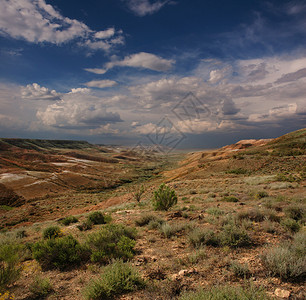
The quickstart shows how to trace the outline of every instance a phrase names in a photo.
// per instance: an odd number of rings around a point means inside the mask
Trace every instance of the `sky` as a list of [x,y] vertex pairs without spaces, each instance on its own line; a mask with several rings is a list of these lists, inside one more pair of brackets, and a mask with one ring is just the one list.
[[86,140],[93,143],[127,145],[132,147],[165,146],[169,149],[189,149],[212,148],[234,143],[242,139],[275,137],[306,126],[306,1],[266,0],[95,0],[0,0],[0,137]]

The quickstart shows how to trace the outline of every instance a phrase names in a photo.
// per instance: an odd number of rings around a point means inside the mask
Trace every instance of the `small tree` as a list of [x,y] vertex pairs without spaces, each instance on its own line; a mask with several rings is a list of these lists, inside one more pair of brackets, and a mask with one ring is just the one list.
[[155,210],[165,210],[167,211],[171,207],[177,203],[177,196],[174,190],[172,189],[168,186],[164,184],[161,184],[158,190],[154,192],[153,207],[154,205]]
[[144,186],[142,185],[140,186],[136,186],[134,190],[131,192],[135,200],[139,203],[140,203],[142,195],[144,194],[145,190]]

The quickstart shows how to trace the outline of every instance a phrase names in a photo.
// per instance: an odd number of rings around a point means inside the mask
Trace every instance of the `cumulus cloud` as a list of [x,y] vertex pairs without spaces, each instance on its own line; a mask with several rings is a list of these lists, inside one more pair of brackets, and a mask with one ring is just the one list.
[[91,87],[102,88],[111,87],[117,85],[117,82],[116,81],[108,80],[95,80],[85,83],[86,86]]
[[48,100],[52,101],[59,100],[61,95],[54,90],[50,90],[46,87],[42,87],[38,84],[37,83],[33,83],[21,88],[21,92],[22,98],[32,100]]
[[168,0],[166,1],[154,1],[151,3],[153,1],[148,0],[123,0],[126,4],[129,9],[138,16],[142,17],[144,16],[153,14],[157,12],[167,4],[172,2]]
[[222,69],[216,69],[211,71],[210,74],[209,82],[213,84],[217,83],[224,79],[229,75],[231,71],[231,67],[228,66]]
[[0,14],[0,35],[9,36],[16,39],[22,39],[30,42],[37,43],[48,42],[54,44],[59,44],[71,41],[75,39],[82,39],[81,45],[85,45],[92,49],[96,50],[101,49],[107,51],[113,46],[123,42],[122,31],[120,30],[116,32],[115,28],[110,28],[103,31],[96,32],[92,30],[85,24],[77,20],[64,17],[49,4],[46,4],[45,0],[0,0],[1,7]]
[[98,101],[97,97],[93,99],[81,97],[77,98],[73,95],[66,95],[62,100],[50,105],[45,108],[38,111],[36,115],[39,120],[45,125],[59,128],[72,129],[93,129],[100,128],[101,125],[105,125],[112,123],[122,122],[120,115],[116,112],[109,112],[101,102],[93,102],[92,100]]

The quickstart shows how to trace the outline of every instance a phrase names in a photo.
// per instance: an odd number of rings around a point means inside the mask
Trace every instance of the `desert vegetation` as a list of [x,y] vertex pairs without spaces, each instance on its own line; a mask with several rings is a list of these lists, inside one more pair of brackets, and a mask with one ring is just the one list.
[[[99,156],[124,162],[103,162],[116,173],[120,169],[117,185],[97,188],[79,187],[51,196],[40,196],[27,202],[6,202],[0,208],[1,231],[0,236],[0,299],[175,299],[179,300],[216,299],[305,299],[306,250],[305,220],[305,131],[290,134],[260,146],[248,146],[238,151],[231,151],[242,144],[224,147],[218,150],[181,155],[173,154],[166,158],[160,154],[148,153],[146,157],[125,150],[118,154],[104,148],[89,151],[86,143],[75,143],[68,150],[64,144],[29,141],[28,146],[14,141],[14,147],[19,146],[26,150],[31,146],[31,150],[46,156],[45,151],[75,153],[91,156]],[[17,198],[12,185],[5,194]],[[101,166],[101,159],[94,159],[95,169]],[[22,162],[22,157],[18,156],[17,163]],[[90,165],[92,174],[97,171]],[[75,166],[74,172],[79,173],[79,169]],[[83,175],[89,176],[88,169]],[[54,145],[60,149],[55,151]],[[96,181],[102,180],[94,176]]]

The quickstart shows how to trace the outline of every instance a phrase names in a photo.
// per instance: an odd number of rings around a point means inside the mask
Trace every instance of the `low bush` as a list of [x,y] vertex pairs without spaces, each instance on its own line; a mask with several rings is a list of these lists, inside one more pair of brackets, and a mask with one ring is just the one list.
[[124,293],[131,292],[144,287],[145,284],[141,277],[138,273],[129,263],[125,263],[121,260],[117,260],[112,263],[104,268],[102,273],[100,277],[91,281],[84,291],[85,299],[91,300],[106,299],[112,299]]
[[73,223],[77,223],[78,221],[78,219],[74,216],[67,216],[67,217],[61,220],[60,219],[60,223],[66,226],[67,226]]
[[62,270],[78,265],[83,261],[86,261],[88,257],[88,250],[83,246],[72,236],[68,235],[69,236],[62,237],[55,239],[50,239],[36,243],[32,246],[32,250],[33,256],[39,263],[43,269],[50,269],[57,268]]
[[213,287],[209,289],[201,290],[194,292],[186,292],[181,295],[178,300],[227,300],[225,299],[232,300],[232,299],[239,300],[266,300],[271,299],[262,288],[256,287],[252,284],[245,287],[236,286],[228,286],[230,285],[223,286],[219,286]]
[[160,228],[161,233],[167,238],[170,238],[180,232],[184,231],[186,228],[186,226],[185,225],[177,224],[170,225],[169,223],[163,223]]
[[230,266],[230,270],[233,272],[236,277],[245,278],[249,278],[251,274],[251,272],[247,264],[242,264],[236,261],[233,261]]
[[20,275],[21,269],[18,264],[22,258],[25,247],[14,239],[8,236],[1,236],[0,245],[0,292],[3,292],[9,285],[13,283],[18,279]]
[[46,239],[58,238],[58,237],[62,236],[62,234],[59,226],[51,226],[44,229],[43,234],[43,238]]
[[144,215],[140,217],[140,218],[135,221],[135,223],[136,225],[141,227],[147,225],[152,221],[154,221],[158,219],[159,218],[152,214],[144,214]]
[[295,235],[291,243],[287,242],[283,243],[278,246],[266,251],[261,257],[263,264],[269,273],[274,276],[278,276],[284,280],[294,280],[299,279],[304,277],[306,273],[306,232],[302,232]]
[[241,168],[236,168],[238,169],[234,169],[227,171],[226,172],[226,173],[231,174],[237,174],[237,175],[241,174],[245,174],[249,173],[249,171],[245,169]]
[[102,212],[98,211],[97,211],[90,213],[87,218],[87,220],[93,224],[104,224],[106,223],[105,218]]
[[215,216],[219,216],[224,215],[224,210],[223,212],[220,208],[216,207],[211,207],[207,209],[206,212],[211,215]]
[[300,223],[295,220],[291,218],[286,218],[281,221],[281,224],[285,230],[289,231],[293,233],[295,233],[299,231],[301,227]]
[[257,199],[261,199],[269,196],[267,192],[265,191],[259,191],[261,192],[257,192],[255,195],[256,200]]
[[196,228],[188,234],[189,241],[193,247],[198,248],[199,248],[205,245],[218,246],[220,245],[220,241],[218,237],[212,230]]
[[302,220],[305,218],[305,207],[301,205],[294,204],[289,206],[285,209],[285,212],[286,216],[293,219],[297,221]]
[[220,242],[223,246],[227,246],[235,248],[240,247],[245,247],[250,245],[251,244],[251,240],[249,236],[246,231],[234,224],[228,224],[223,226],[222,230],[219,235],[219,238]]
[[81,231],[85,231],[89,230],[93,228],[93,223],[91,221],[87,220],[85,220],[85,221],[78,225],[77,224],[77,228]]
[[264,221],[265,217],[264,213],[261,211],[257,209],[253,209],[246,211],[242,211],[238,213],[237,218],[237,219],[241,221],[241,220],[248,219],[252,221],[259,222],[260,222]]
[[164,184],[161,184],[158,190],[154,192],[154,198],[152,202],[153,206],[155,210],[163,210],[167,211],[168,210],[177,203],[177,196],[174,190],[172,189],[168,186]]
[[36,277],[30,286],[29,289],[32,295],[32,297],[30,298],[37,299],[43,299],[47,297],[52,291],[53,289],[49,279],[47,278]]
[[237,197],[233,196],[225,196],[223,199],[223,201],[228,202],[238,202],[239,200]]
[[127,260],[133,257],[135,253],[134,252],[136,234],[136,230],[133,228],[127,227],[123,225],[112,224],[108,224],[97,232],[93,233],[89,235],[86,242],[88,246],[92,251],[91,256],[91,262],[107,263],[110,259],[121,258],[124,260]]

